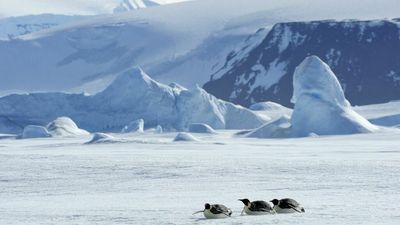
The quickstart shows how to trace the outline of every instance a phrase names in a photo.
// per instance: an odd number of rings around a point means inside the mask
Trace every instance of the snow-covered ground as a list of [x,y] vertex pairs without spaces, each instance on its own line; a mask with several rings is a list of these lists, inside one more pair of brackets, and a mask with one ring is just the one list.
[[[194,134],[201,142],[171,142],[177,133],[156,134],[152,133],[132,134],[113,134],[120,143],[106,144],[83,144],[91,138],[61,138],[26,140],[0,139],[0,224],[190,224],[387,224],[399,224],[400,178],[400,157],[399,132],[294,139],[266,140],[234,137],[234,131],[219,131],[218,134]],[[292,196],[306,207],[306,214],[254,216],[238,216],[243,206],[237,199],[242,198],[269,200]],[[201,215],[191,216],[194,211],[201,210],[205,202],[225,204],[234,211],[233,217],[222,220],[204,220]]]

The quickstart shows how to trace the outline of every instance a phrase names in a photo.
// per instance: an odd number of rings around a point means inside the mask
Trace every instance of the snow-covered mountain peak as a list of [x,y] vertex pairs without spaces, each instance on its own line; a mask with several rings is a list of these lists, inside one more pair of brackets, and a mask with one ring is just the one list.
[[115,13],[119,13],[126,12],[139,9],[141,8],[145,8],[154,6],[158,6],[159,4],[153,1],[149,0],[122,0],[118,6],[112,11]]

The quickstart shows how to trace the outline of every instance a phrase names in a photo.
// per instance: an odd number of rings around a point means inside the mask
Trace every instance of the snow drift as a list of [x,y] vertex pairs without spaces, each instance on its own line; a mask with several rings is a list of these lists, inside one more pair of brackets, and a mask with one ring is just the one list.
[[67,117],[59,117],[47,125],[47,129],[51,135],[52,136],[72,136],[89,135],[90,133],[78,127],[73,120]]
[[42,126],[33,125],[29,125],[25,127],[20,137],[20,138],[24,139],[33,138],[40,138],[49,137],[51,136],[47,129],[46,128]]
[[106,131],[120,132],[123,127],[135,120],[142,119],[146,121],[146,126],[153,127],[159,125],[168,130],[186,130],[191,123],[205,123],[216,129],[250,129],[258,127],[267,121],[255,113],[242,107],[217,99],[198,87],[192,91],[181,88],[172,88],[166,85],[159,83],[152,79],[139,68],[134,68],[121,73],[105,90],[95,95],[89,96],[81,94],[47,93],[20,95],[12,95],[0,98],[0,114],[8,119],[8,124],[17,124],[25,126],[31,124],[45,125],[51,120],[63,116],[67,116],[73,119],[82,128],[91,132]]
[[200,141],[197,138],[190,134],[189,133],[181,132],[182,133],[178,133],[176,137],[175,137],[173,141],[176,142],[195,142]]
[[189,132],[194,133],[210,133],[208,134],[216,133],[214,129],[208,125],[206,124],[198,123],[194,123],[189,126]]
[[290,118],[289,117],[285,115],[264,125],[259,128],[255,129],[252,131],[246,134],[246,137],[259,138],[275,138],[290,137],[291,133],[290,134],[291,130]]
[[103,133],[95,133],[90,141],[85,144],[96,144],[109,143],[113,143],[117,142],[113,136]]

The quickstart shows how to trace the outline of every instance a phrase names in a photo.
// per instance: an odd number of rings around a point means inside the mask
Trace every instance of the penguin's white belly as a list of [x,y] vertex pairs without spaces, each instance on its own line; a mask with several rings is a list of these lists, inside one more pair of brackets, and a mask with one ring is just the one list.
[[226,214],[222,213],[218,214],[214,214],[209,210],[204,210],[203,215],[204,213],[204,216],[208,219],[220,219],[229,217],[229,215],[228,217],[229,213]]
[[246,207],[244,211],[245,211],[246,214],[251,215],[264,215],[271,214],[271,212],[259,211],[252,211],[250,210]]

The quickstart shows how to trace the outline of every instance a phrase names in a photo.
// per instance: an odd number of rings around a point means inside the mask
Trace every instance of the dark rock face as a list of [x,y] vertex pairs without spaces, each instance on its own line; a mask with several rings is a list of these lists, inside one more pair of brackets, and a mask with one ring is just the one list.
[[399,20],[352,21],[329,21],[297,22],[276,24],[261,43],[250,50],[245,48],[241,51],[231,53],[228,57],[224,67],[211,76],[211,80],[204,85],[204,89],[219,98],[246,106],[263,101],[274,101],[286,106],[292,106],[290,100],[293,91],[292,82],[292,77],[295,69],[306,56],[316,55],[328,64],[337,76],[345,92],[346,98],[354,105],[361,105],[379,103],[400,99],[400,25]]

